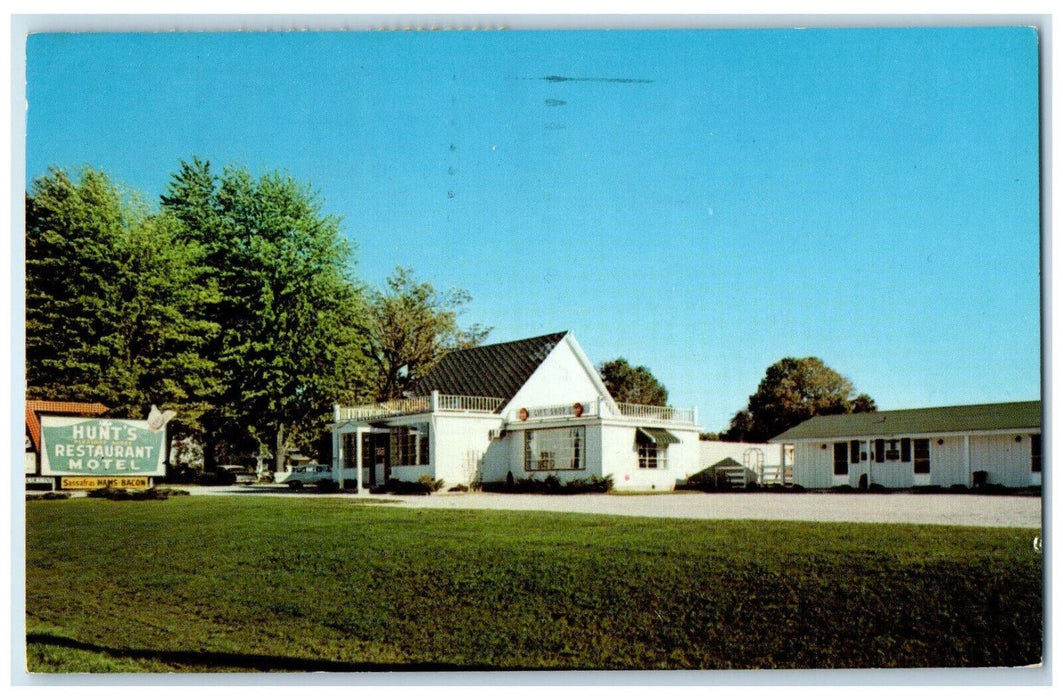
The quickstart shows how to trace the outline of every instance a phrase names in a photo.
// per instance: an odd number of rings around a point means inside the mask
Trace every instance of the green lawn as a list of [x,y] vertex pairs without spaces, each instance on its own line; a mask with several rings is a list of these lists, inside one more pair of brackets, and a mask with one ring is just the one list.
[[232,497],[184,497],[167,501],[115,502],[92,499],[27,502],[27,665],[32,672],[396,670],[441,669],[625,669],[1014,666],[1040,662],[1042,645],[1042,560],[1032,547],[1035,530],[848,524],[672,520],[522,512],[426,511],[362,505],[341,499]]

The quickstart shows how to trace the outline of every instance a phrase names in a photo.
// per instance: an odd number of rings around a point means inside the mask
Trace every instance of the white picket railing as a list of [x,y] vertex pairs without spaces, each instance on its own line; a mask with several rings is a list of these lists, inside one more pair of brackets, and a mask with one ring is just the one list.
[[378,403],[355,406],[340,406],[336,408],[336,419],[340,421],[360,421],[440,411],[445,412],[494,413],[502,404],[504,399],[493,397],[480,397],[436,394],[432,396],[422,396],[397,399]]
[[369,420],[384,417],[406,415],[429,412],[430,408],[430,402],[429,397],[412,397],[371,404],[347,407],[341,406],[337,410],[339,420]]
[[656,420],[675,423],[694,424],[696,421],[694,409],[663,406],[657,406],[623,403],[616,403],[617,408],[621,416],[639,419]]
[[438,395],[438,411],[456,411],[480,413],[493,413],[501,406],[504,400],[500,398],[492,397],[466,396],[456,395]]

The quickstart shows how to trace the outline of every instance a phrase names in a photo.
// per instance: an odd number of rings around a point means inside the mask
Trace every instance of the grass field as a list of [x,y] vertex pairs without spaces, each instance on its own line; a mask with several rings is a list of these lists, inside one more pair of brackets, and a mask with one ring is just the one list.
[[118,502],[85,499],[27,502],[27,653],[30,672],[232,671],[542,669],[697,669],[1009,666],[1038,663],[1042,647],[1042,560],[1032,546],[1034,530],[916,526],[649,519],[566,514],[392,509],[336,499],[188,497],[166,501]]

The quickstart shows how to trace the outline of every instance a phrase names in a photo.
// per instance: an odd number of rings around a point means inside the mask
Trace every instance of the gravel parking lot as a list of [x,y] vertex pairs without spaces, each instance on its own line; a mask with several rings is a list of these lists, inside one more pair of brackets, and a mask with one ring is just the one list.
[[[605,494],[557,496],[496,494],[492,493],[439,493],[428,496],[374,496],[349,494],[319,495],[307,488],[305,495],[316,498],[352,498],[394,507],[434,509],[480,509],[565,512],[636,516],[706,519],[739,519],[902,523],[1041,528],[1042,499],[1028,496],[984,496],[965,494],[903,494],[775,493],[719,493]],[[194,487],[187,489],[195,493],[230,495],[254,493],[287,496],[301,495],[286,488],[263,486],[238,487]]]

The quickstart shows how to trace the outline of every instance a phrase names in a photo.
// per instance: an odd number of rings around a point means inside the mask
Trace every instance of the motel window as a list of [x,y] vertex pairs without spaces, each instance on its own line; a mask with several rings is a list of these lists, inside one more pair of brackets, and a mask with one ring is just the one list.
[[655,445],[647,444],[640,444],[638,447],[639,469],[664,469],[667,465],[667,448]]
[[916,439],[914,442],[914,464],[913,469],[916,474],[930,474],[930,439]]
[[1035,473],[1040,473],[1042,470],[1042,449],[1041,440],[1042,436],[1039,434],[1031,435],[1030,445],[1031,443],[1031,471]]
[[643,469],[667,469],[667,449],[670,444],[679,444],[679,440],[675,435],[664,429],[647,427],[638,427],[635,432],[635,447],[638,457],[638,468]]
[[848,457],[849,445],[844,442],[834,443],[834,474],[838,476],[848,475]]
[[422,425],[413,427],[409,426],[394,427],[390,429],[390,458],[391,466],[411,466],[426,465],[430,464],[428,449],[428,425]]
[[860,446],[860,441],[856,440],[852,440],[850,443],[850,458],[849,460],[851,464],[857,464],[861,461]]
[[524,431],[525,471],[534,471],[581,470],[585,468],[585,427],[576,427]]
[[902,438],[901,443],[901,452],[900,461],[907,463],[911,461],[911,438]]
[[876,439],[874,442],[875,461],[882,464],[885,460],[885,454],[886,450],[885,445],[885,440],[881,439]]

